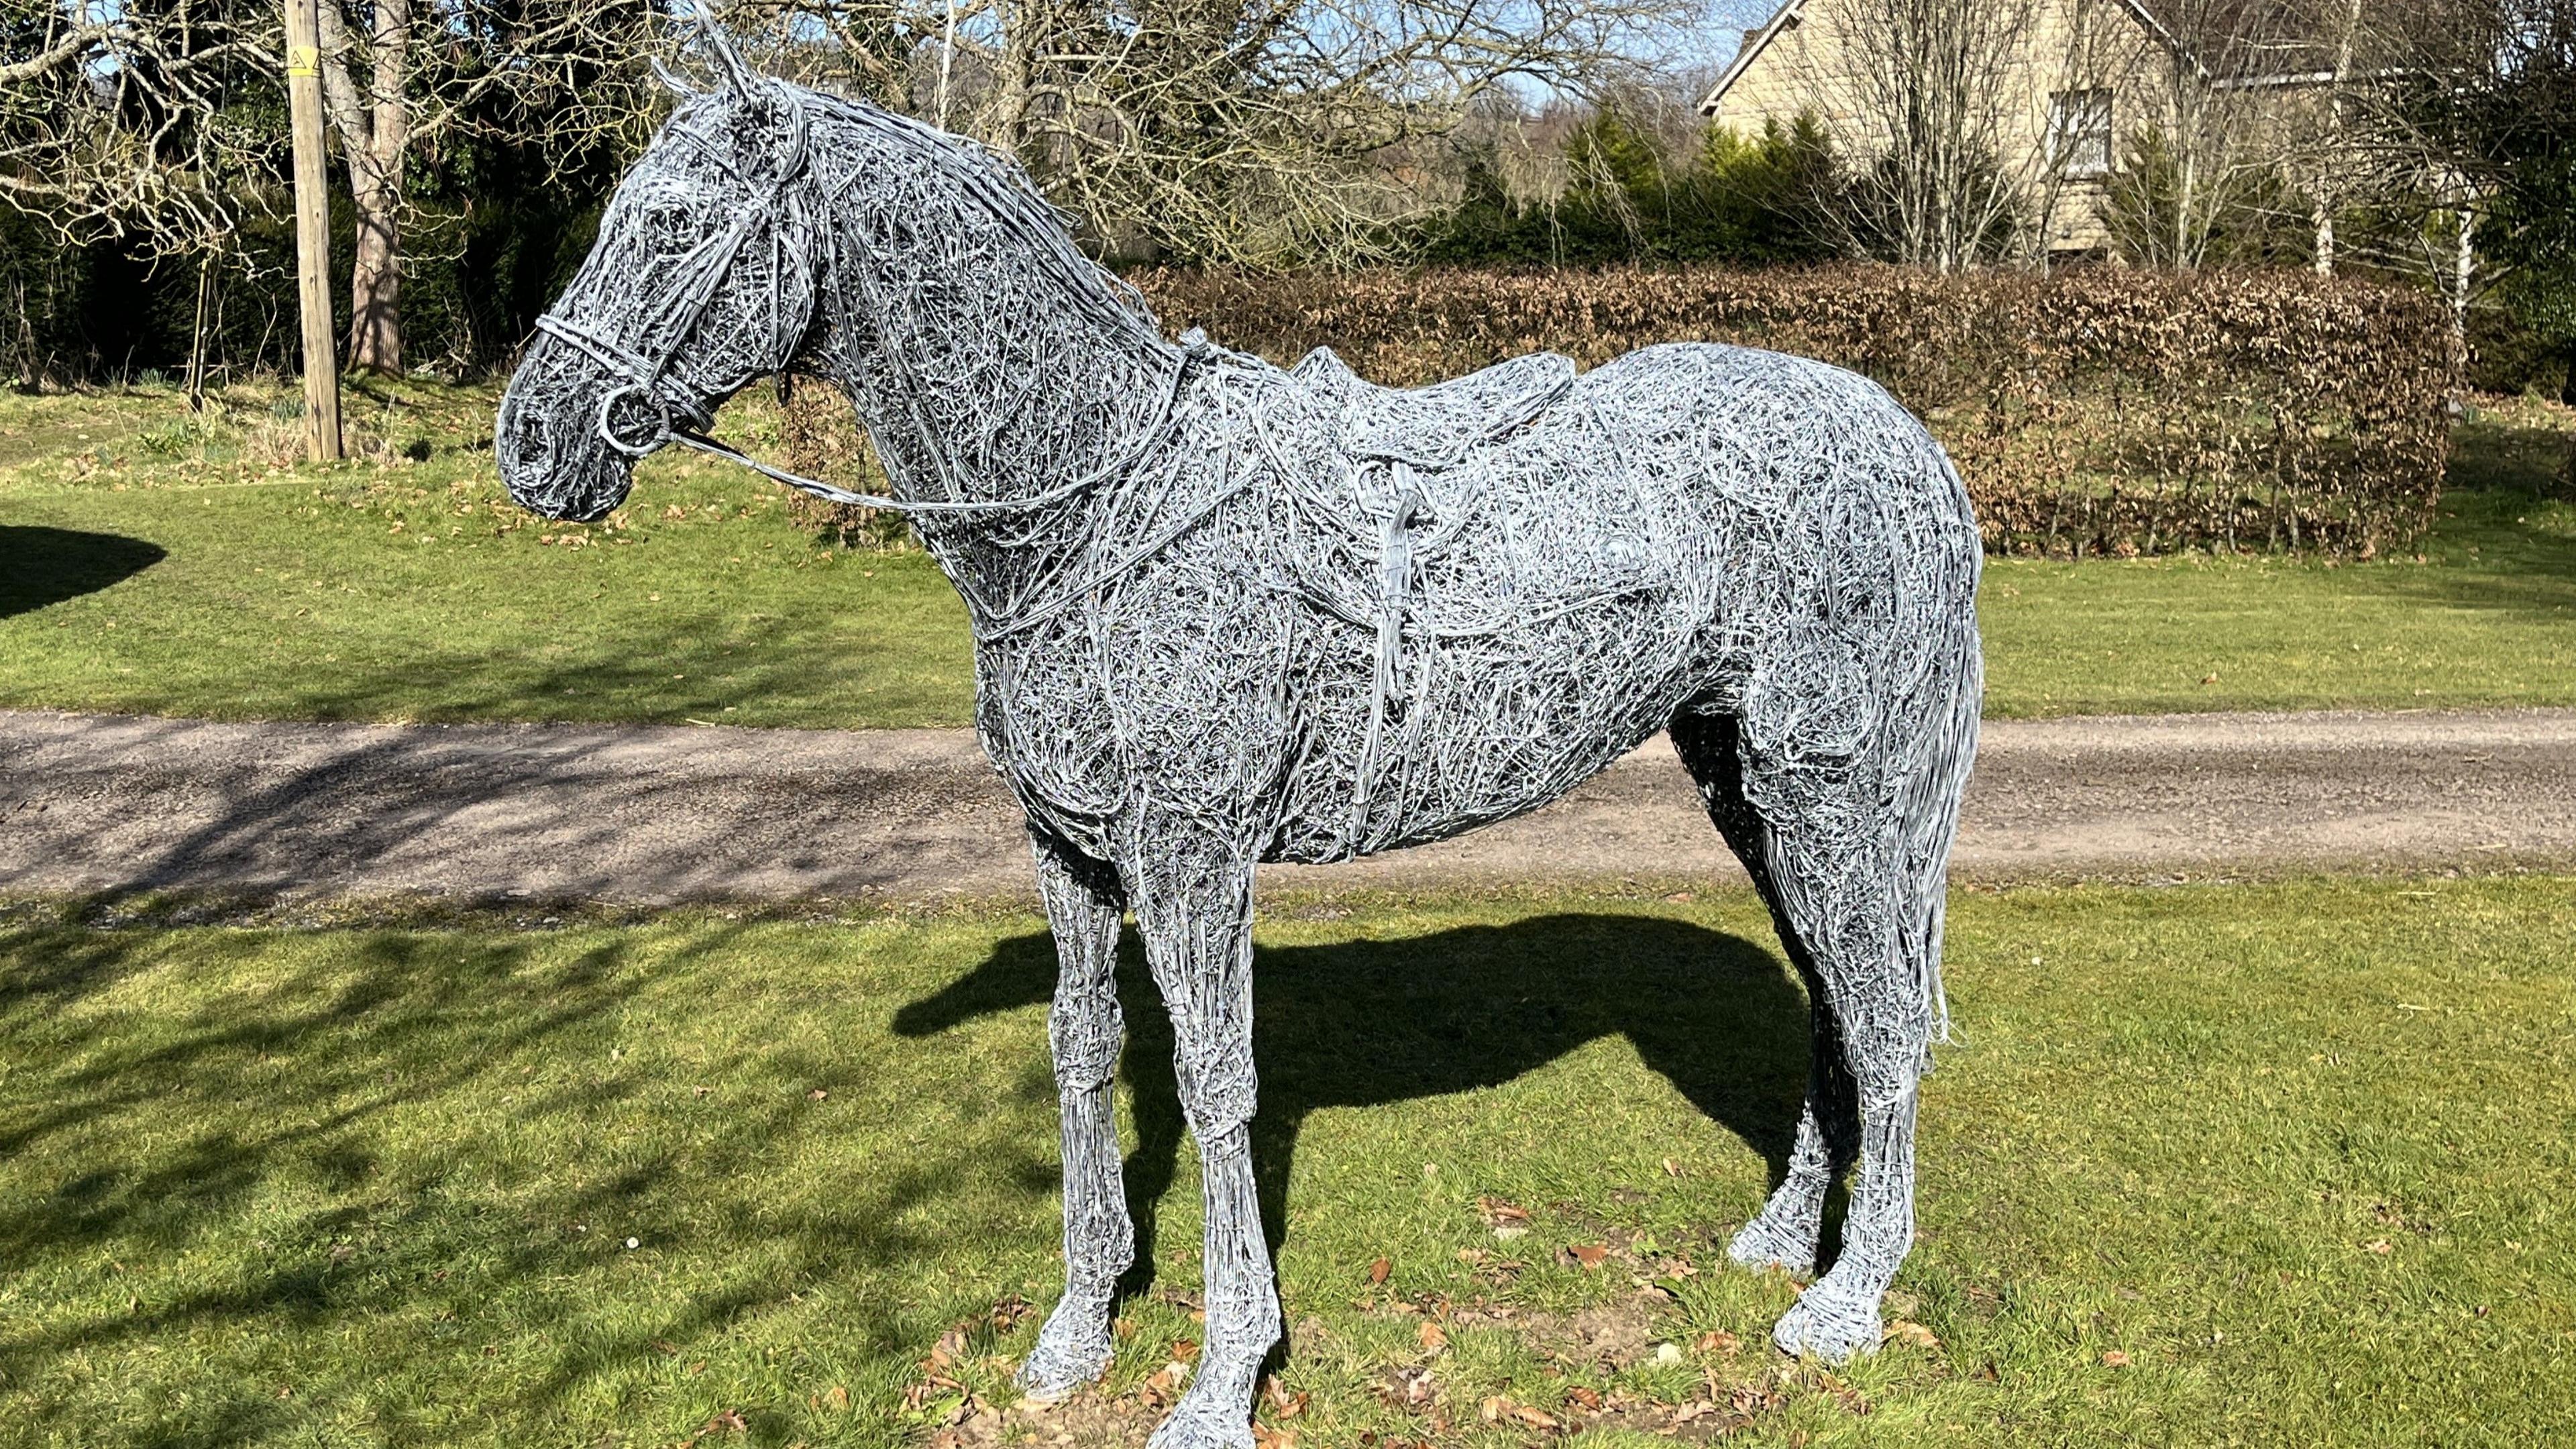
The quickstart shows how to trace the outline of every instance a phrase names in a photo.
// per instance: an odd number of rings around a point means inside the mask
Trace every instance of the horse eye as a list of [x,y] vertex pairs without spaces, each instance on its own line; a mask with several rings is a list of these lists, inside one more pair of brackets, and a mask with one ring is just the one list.
[[647,245],[657,252],[665,254],[684,253],[697,243],[698,238],[695,220],[687,208],[673,204],[653,206],[643,217],[641,231]]

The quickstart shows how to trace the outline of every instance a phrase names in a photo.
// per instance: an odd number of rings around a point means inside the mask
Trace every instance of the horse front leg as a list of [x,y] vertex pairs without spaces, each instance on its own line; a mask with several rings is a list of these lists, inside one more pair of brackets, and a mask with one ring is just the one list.
[[1281,1315],[1260,1215],[1248,1133],[1257,1095],[1252,1035],[1252,866],[1219,849],[1178,848],[1156,840],[1137,855],[1127,877],[1148,959],[1174,1028],[1176,1077],[1184,1112],[1201,1154],[1205,1213],[1204,1264],[1205,1341],[1189,1389],[1151,1441],[1151,1449],[1250,1449],[1250,1404],[1262,1362],[1281,1334]]
[[1059,978],[1049,1018],[1049,1035],[1060,1102],[1063,1165],[1065,1290],[1018,1375],[1018,1383],[1034,1397],[1055,1398],[1101,1376],[1114,1355],[1108,1314],[1118,1280],[1134,1260],[1134,1228],[1125,1202],[1111,1086],[1122,1045],[1123,1024],[1115,987],[1114,970],[1124,894],[1109,868],[1078,856],[1057,841],[1032,835],[1041,894],[1059,955]]

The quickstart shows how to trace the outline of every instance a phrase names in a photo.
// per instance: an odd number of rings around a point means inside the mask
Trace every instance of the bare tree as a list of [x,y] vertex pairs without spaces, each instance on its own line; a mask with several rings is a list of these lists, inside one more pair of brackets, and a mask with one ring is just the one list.
[[355,236],[350,291],[352,325],[344,354],[347,367],[397,375],[404,371],[398,302],[401,273],[401,218],[406,160],[410,144],[412,21],[411,0],[374,0],[363,45],[354,43],[339,0],[319,5],[322,81],[327,113],[340,139],[351,191]]
[[244,119],[237,105],[248,91],[277,84],[278,14],[251,6],[171,7],[159,0],[77,8],[36,0],[0,0],[0,197],[75,241],[122,239],[148,254],[199,254],[233,237],[245,207],[261,207],[275,137]]
[[[1347,260],[1384,253],[1399,242],[1395,225],[1437,195],[1406,148],[1459,126],[1479,98],[1520,78],[1583,91],[1633,73],[1659,33],[1691,9],[1691,0],[965,0],[955,17],[951,123],[1018,157],[1104,243],[1201,259],[1256,263]],[[948,16],[924,29],[948,65]]]
[[1817,0],[1815,28],[1840,53],[1818,57],[1810,68],[1814,110],[1829,121],[1849,169],[1834,219],[1854,249],[1911,265],[1953,272],[2010,250],[2030,199],[2010,164],[2010,131],[2018,120],[2016,73],[2023,72],[2040,0]]
[[[2155,42],[2139,70],[2150,94],[2145,122],[2128,139],[2128,152],[2112,189],[2112,221],[2124,249],[2133,259],[2152,265],[2186,268],[2206,264],[2230,238],[2261,227],[2295,169],[2285,165],[2284,96],[2316,85],[2318,71],[2332,62],[2318,60],[2319,11],[2307,0],[2160,0],[2148,13]],[[2339,8],[2349,0],[2314,0]]]

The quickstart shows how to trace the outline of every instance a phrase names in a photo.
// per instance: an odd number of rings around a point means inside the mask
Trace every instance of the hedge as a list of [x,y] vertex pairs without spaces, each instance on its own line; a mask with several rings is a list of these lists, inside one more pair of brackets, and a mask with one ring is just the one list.
[[1942,277],[1894,267],[1840,265],[1808,269],[1391,270],[1345,274],[1158,270],[1131,275],[1170,332],[1197,325],[1227,344],[1289,362],[1317,344],[1330,346],[1367,378],[1400,386],[1435,381],[1536,349],[1562,351],[1588,367],[1648,343],[1699,339],[1761,346],[1828,360],[1871,376],[1928,421],[1967,477],[1991,550],[2064,555],[2157,553],[2185,549],[2310,549],[2365,558],[2410,547],[2431,523],[2444,467],[2456,370],[2445,311],[2428,295],[2375,284],[2283,272],[2158,273],[2095,266],[2044,277],[1999,271]]

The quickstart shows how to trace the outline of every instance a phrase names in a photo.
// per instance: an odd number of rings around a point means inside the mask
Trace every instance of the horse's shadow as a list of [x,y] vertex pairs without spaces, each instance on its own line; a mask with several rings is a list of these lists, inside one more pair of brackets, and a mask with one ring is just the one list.
[[[1297,1136],[1305,1115],[1318,1108],[1375,1105],[1499,1085],[1603,1035],[1621,1034],[1690,1101],[1767,1158],[1774,1185],[1783,1175],[1807,1076],[1807,1000],[1774,954],[1742,938],[1651,915],[1558,914],[1497,926],[1468,926],[1405,939],[1262,949],[1255,965],[1255,1044],[1261,1084],[1253,1148],[1265,1226],[1276,1252]],[[1120,956],[1119,989],[1130,1038],[1123,1068],[1131,1088],[1137,1144],[1123,1169],[1138,1236],[1137,1266],[1123,1289],[1133,1293],[1152,1280],[1155,1205],[1171,1185],[1185,1129],[1172,1074],[1170,1030],[1131,931]],[[1057,969],[1052,940],[1043,932],[1004,940],[974,971],[898,1012],[893,1025],[904,1036],[926,1036],[979,1016],[1049,1001]]]

